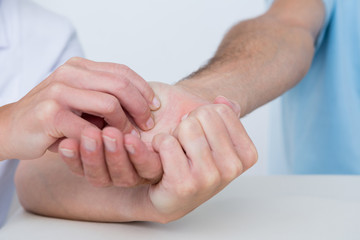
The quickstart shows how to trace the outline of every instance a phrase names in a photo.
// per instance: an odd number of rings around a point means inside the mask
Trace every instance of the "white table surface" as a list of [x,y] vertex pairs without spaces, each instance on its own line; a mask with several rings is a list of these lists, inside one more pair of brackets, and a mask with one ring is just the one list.
[[341,239],[360,239],[360,176],[271,176],[267,177],[240,177],[218,195],[182,219],[168,224],[162,224],[143,222],[122,224],[118,223],[102,223],[80,222],[42,217],[27,213],[22,209],[12,216],[0,233],[0,240],[24,239],[29,240],[49,239],[53,240],[64,239],[84,239],[88,240],[103,239],[111,240],[120,239],[186,239],[292,239]]

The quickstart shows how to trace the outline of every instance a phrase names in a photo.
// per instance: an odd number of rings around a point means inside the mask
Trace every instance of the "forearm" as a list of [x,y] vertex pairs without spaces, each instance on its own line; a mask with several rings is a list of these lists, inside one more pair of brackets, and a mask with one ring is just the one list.
[[124,222],[140,220],[156,221],[156,216],[147,215],[146,209],[152,209],[143,207],[147,204],[146,192],[148,187],[138,187],[136,191],[118,187],[98,188],[92,187],[84,178],[73,175],[67,168],[65,164],[58,159],[57,155],[51,153],[38,160],[28,161],[22,161],[19,166],[16,175],[16,186],[20,202],[26,210],[37,214],[54,217],[69,219],[91,221],[114,222]]
[[[312,60],[314,52],[314,44],[317,33],[321,26],[323,15],[323,5],[316,4],[318,17],[313,17],[312,22],[316,22],[311,28],[301,24],[297,19],[289,19],[284,13],[280,18],[276,8],[257,18],[239,23],[232,28],[225,37],[219,47],[215,55],[207,65],[177,84],[206,99],[212,101],[216,96],[221,95],[234,100],[240,104],[242,111],[242,116],[275,98],[292,87],[303,78],[308,70]],[[280,6],[284,8],[288,6]]]

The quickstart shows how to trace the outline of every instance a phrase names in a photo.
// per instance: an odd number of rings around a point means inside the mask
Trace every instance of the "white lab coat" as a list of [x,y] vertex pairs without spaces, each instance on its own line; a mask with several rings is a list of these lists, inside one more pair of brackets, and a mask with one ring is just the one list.
[[[83,56],[82,51],[77,39],[74,29],[68,21],[63,18],[52,13],[27,0],[0,0],[0,106],[19,100],[22,97],[40,82],[46,78],[56,67],[62,64],[71,57],[76,56]],[[18,160],[8,160],[0,162],[0,227],[4,224],[13,195],[14,191],[14,186],[13,179]]]

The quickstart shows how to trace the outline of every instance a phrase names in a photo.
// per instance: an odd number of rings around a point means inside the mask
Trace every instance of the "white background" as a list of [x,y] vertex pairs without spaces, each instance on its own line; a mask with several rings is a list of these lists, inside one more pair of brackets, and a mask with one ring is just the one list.
[[[217,47],[227,30],[233,25],[239,21],[259,15],[265,10],[265,4],[263,0],[175,0],[76,0],[33,0],[45,7],[68,18],[75,26],[87,58],[98,61],[111,61],[125,64],[129,66],[148,81],[157,81],[173,83],[188,75],[207,62],[213,55]],[[255,111],[243,119],[243,123],[258,149],[259,153],[259,162],[246,173],[252,175],[263,175],[267,173],[267,167],[269,120],[269,105]]]

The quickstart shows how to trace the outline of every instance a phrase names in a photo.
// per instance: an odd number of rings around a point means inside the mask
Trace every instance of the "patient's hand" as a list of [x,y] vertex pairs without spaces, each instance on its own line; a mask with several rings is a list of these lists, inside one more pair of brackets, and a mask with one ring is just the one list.
[[61,156],[73,172],[79,175],[84,175],[90,183],[96,186],[108,186],[112,185],[129,187],[145,183],[153,183],[158,182],[162,175],[162,167],[159,156],[153,149],[151,143],[155,135],[162,133],[171,134],[180,122],[182,117],[198,107],[210,103],[190,93],[180,87],[161,83],[154,83],[151,86],[160,99],[162,106],[158,111],[153,112],[155,123],[155,127],[149,131],[143,131],[139,129],[141,140],[134,135],[128,134],[123,135],[123,133],[117,129],[112,127],[107,127],[102,130],[92,127],[86,128],[82,133],[81,143],[73,139],[66,139],[60,144],[59,148],[72,150],[76,153],[75,157],[69,158],[64,155]]
[[254,146],[234,112],[222,104],[209,104],[198,107],[180,122],[171,135],[167,133],[157,134],[154,138],[151,145],[160,156],[161,165],[164,172],[159,182],[130,188],[124,187],[116,187],[102,188],[92,187],[85,179],[77,177],[70,173],[62,163],[55,159],[59,156],[48,155],[41,159],[31,162],[23,161],[19,166],[16,177],[18,196],[25,209],[43,215],[71,219],[111,222],[140,221],[168,222],[182,217],[216,194],[240,174],[256,162],[257,154]]
[[151,221],[167,222],[175,220],[183,216],[197,207],[209,199],[220,191],[233,180],[254,164],[257,159],[257,152],[236,114],[229,107],[222,104],[207,104],[209,105],[199,107],[188,115],[178,126],[172,135],[168,134],[162,134],[156,135],[153,141],[153,145],[156,151],[159,152],[164,173],[160,183],[149,185],[148,198],[150,202],[148,211],[153,210],[150,215],[153,216]]

